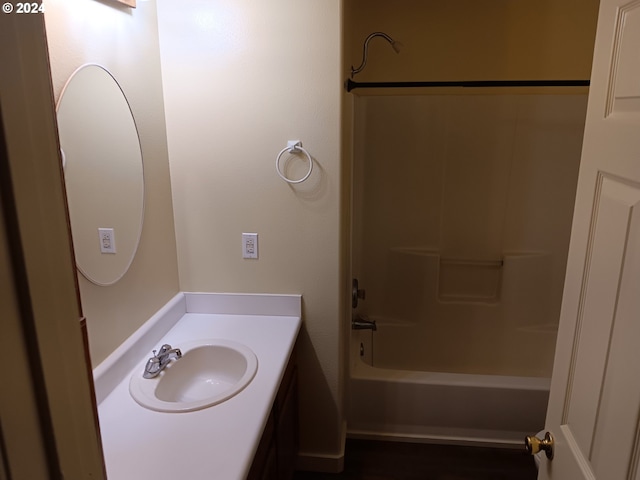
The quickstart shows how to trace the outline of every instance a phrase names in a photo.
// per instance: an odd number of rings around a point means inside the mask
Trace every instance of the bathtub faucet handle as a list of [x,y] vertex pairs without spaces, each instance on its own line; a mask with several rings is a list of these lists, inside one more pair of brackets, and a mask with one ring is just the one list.
[[359,299],[364,300],[366,296],[366,292],[364,289],[360,289],[359,286],[358,279],[354,278],[352,281],[352,308],[357,308]]

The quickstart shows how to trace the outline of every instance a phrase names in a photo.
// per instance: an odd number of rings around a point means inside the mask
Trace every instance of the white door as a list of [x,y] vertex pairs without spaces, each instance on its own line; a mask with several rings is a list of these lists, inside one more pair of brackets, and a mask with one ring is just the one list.
[[587,479],[610,480],[640,480],[640,105],[640,0],[601,0],[583,149],[558,340],[546,428],[555,437],[555,456],[553,460],[543,458],[538,479],[569,480]]

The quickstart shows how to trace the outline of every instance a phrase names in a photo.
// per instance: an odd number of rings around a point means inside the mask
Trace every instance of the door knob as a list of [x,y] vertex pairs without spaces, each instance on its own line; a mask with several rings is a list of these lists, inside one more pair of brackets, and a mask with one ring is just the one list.
[[550,432],[546,432],[543,440],[541,440],[535,436],[529,436],[525,437],[525,446],[527,451],[532,455],[534,455],[541,451],[544,451],[548,459],[552,460],[554,455],[554,439]]

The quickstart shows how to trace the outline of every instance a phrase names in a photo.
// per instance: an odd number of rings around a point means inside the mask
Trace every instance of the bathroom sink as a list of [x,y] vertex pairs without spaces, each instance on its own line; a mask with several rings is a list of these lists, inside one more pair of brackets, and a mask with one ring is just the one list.
[[258,361],[253,351],[246,346],[239,343],[222,339],[205,339],[173,345],[182,351],[182,357],[169,363],[159,375],[154,378],[147,379],[142,377],[143,369],[136,371],[131,377],[129,389],[134,400],[142,406],[152,410],[164,412],[185,412],[202,409],[224,402],[240,392],[252,381],[257,370]]

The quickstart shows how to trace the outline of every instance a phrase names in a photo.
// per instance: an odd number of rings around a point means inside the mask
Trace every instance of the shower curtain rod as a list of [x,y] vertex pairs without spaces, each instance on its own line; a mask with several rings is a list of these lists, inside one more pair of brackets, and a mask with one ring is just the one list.
[[498,87],[581,87],[590,85],[590,80],[499,80],[495,81],[491,80],[475,81],[423,81],[391,82],[356,82],[348,78],[345,82],[345,88],[348,93],[357,88],[391,88],[440,87],[458,87],[475,88]]

